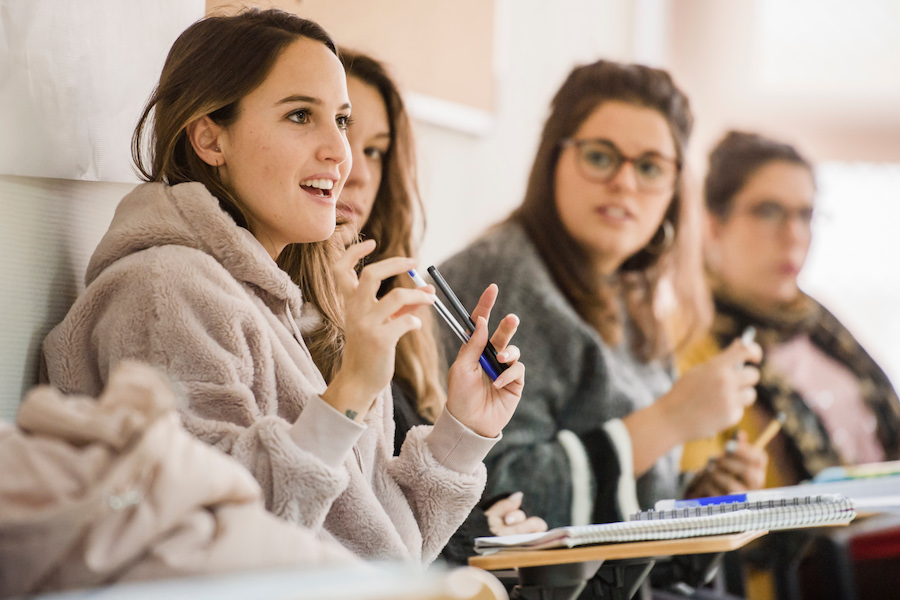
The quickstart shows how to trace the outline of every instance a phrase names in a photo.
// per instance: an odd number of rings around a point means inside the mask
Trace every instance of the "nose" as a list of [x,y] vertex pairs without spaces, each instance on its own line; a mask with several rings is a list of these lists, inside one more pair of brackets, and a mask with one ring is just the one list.
[[372,178],[372,173],[362,147],[351,147],[352,167],[346,183],[347,186],[359,185],[360,186],[367,184]]
[[808,244],[811,238],[811,230],[809,225],[800,214],[789,213],[782,227],[782,234],[789,243],[798,244]]
[[629,191],[636,191],[638,186],[637,181],[637,177],[634,165],[631,161],[623,161],[619,166],[615,173],[608,183],[619,189],[623,189]]
[[319,141],[319,146],[317,154],[317,158],[322,161],[341,164],[348,160],[351,156],[349,145],[345,131],[340,129],[336,124],[332,126],[324,128],[322,136]]

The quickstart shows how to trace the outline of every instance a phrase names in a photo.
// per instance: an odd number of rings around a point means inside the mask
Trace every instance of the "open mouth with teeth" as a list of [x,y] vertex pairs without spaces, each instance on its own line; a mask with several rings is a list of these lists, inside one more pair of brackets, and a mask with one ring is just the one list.
[[312,179],[303,181],[299,184],[305,191],[323,198],[330,198],[332,195],[332,190],[334,186],[334,181],[327,179]]

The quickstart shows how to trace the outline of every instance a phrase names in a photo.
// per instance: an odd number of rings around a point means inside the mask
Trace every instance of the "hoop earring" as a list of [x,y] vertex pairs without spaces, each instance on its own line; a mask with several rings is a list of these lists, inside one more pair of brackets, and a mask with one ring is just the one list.
[[220,166],[217,160],[216,169],[216,179],[219,181],[221,181],[220,173],[219,168]]
[[674,226],[669,219],[665,219],[661,224],[660,228],[645,248],[648,253],[658,256],[668,250],[674,242],[675,234]]

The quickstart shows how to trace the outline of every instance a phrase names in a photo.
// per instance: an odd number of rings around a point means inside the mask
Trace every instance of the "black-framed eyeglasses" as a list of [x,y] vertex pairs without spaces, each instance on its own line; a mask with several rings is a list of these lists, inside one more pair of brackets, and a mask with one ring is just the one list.
[[673,189],[682,164],[676,159],[653,152],[648,152],[635,157],[628,156],[621,152],[615,144],[608,140],[600,139],[580,139],[566,138],[561,141],[561,147],[565,148],[571,146],[577,150],[577,164],[580,172],[586,179],[605,184],[615,177],[625,163],[632,163],[638,188],[647,191],[664,191]]

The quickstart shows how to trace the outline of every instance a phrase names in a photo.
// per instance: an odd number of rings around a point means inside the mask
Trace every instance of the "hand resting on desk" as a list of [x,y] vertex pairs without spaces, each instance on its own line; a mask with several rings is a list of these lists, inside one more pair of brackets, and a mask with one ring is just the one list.
[[488,520],[488,525],[493,535],[497,536],[530,533],[540,533],[548,530],[548,526],[544,520],[536,516],[529,517],[520,509],[523,497],[523,492],[517,492],[494,503],[484,512]]

